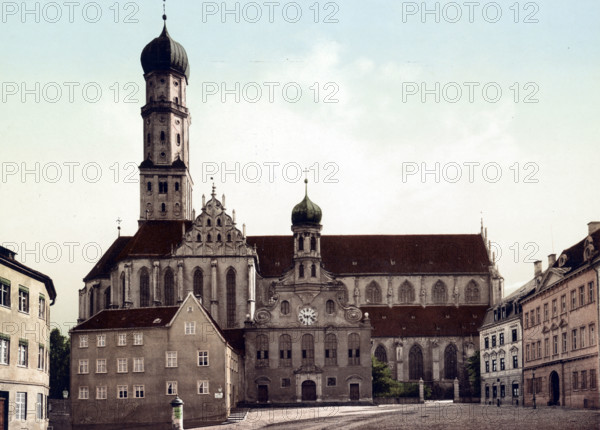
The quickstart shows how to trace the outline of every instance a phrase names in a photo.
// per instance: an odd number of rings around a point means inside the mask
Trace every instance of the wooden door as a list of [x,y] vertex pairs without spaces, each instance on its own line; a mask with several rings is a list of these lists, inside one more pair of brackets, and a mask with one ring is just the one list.
[[359,384],[350,384],[350,400],[357,401],[360,399],[359,388]]
[[268,385],[259,385],[258,388],[258,401],[262,403],[264,403],[268,402]]

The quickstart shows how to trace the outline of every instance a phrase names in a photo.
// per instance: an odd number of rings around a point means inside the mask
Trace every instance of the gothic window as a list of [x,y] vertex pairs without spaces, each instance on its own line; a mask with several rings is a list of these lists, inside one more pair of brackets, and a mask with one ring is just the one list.
[[378,345],[375,351],[375,358],[379,361],[383,363],[387,363],[387,353],[385,347],[382,345]]
[[325,336],[325,365],[333,365],[333,366],[337,365],[337,338],[334,334],[330,333]]
[[174,280],[174,276],[173,271],[168,267],[164,275],[164,298],[166,306],[171,306],[175,305],[175,297]]
[[302,365],[306,366],[307,365],[314,365],[314,337],[310,334],[304,334],[301,339],[302,359]]
[[161,205],[161,212],[165,213],[166,211],[166,205],[167,204],[163,203]]
[[313,264],[311,266],[311,277],[316,277],[316,266],[317,265]]
[[196,240],[198,241],[196,242],[202,242],[202,238],[201,234],[197,234]]
[[150,283],[148,270],[145,267],[141,269],[139,278],[140,288],[140,307],[146,307],[150,306]]
[[211,234],[208,234],[207,237],[207,242],[212,242],[212,238]]
[[221,219],[219,218],[217,218],[217,226],[221,227],[222,223],[221,224]]
[[111,302],[110,301],[110,296],[111,286],[107,287],[104,293],[104,308],[109,310]]
[[227,242],[231,242],[232,241],[232,237],[231,234],[228,234],[227,237]]
[[288,301],[284,300],[285,301],[282,301],[280,306],[280,310],[283,315],[288,315],[290,312],[290,305]]
[[413,303],[415,300],[415,291],[413,286],[410,282],[406,281],[400,286],[399,293],[399,299],[401,304]]
[[180,144],[181,142],[181,138],[179,132],[177,135],[177,144]]
[[280,367],[287,367],[291,366],[292,352],[292,348],[291,335],[284,334],[279,337],[279,350],[280,354],[279,359],[280,359],[279,364]]
[[152,182],[147,182],[147,191],[150,192],[152,191]]
[[441,281],[438,281],[433,287],[433,291],[432,295],[434,304],[435,303],[446,303],[447,299],[447,292],[445,284]]
[[125,306],[126,294],[126,290],[125,273],[123,272],[122,271],[120,279],[121,287],[121,298],[123,308]]
[[236,303],[236,275],[234,270],[230,268],[227,273],[226,278],[227,320],[227,327],[231,328],[235,327]]
[[457,347],[453,344],[449,344],[445,350],[444,357],[445,379],[452,379],[456,378],[458,374],[457,363]]
[[256,350],[257,356],[256,367],[268,367],[269,353],[268,337],[265,335],[258,335],[256,338]]
[[417,345],[413,345],[410,350],[409,355],[409,380],[417,380],[423,377],[423,355],[421,347]]
[[90,291],[89,300],[89,314],[91,317],[94,313],[94,294],[93,287]]
[[381,290],[378,284],[374,281],[373,281],[367,286],[366,295],[366,299],[367,303],[381,303],[382,299]]
[[311,251],[315,251],[316,249],[316,239],[313,235],[310,240],[310,249]]
[[206,221],[206,226],[210,227],[211,225],[211,220],[209,217]]
[[359,335],[355,333],[351,333],[348,337],[348,365],[360,365],[360,339]]
[[479,288],[476,282],[472,280],[473,281],[470,281],[466,288],[465,296],[466,300],[466,302],[470,303],[474,303],[479,302],[480,298],[480,293]]
[[217,237],[217,242],[221,242],[222,240],[221,234],[218,234]]
[[333,314],[335,311],[335,304],[333,300],[327,300],[326,305],[326,313],[329,314]]
[[305,265],[301,264],[299,266],[299,278],[303,278],[304,276],[304,266]]
[[193,287],[194,295],[199,298],[203,298],[203,273],[201,269],[197,268],[194,273],[193,282]]
[[299,251],[303,251],[304,249],[304,237],[301,235],[299,235],[298,240],[298,249]]

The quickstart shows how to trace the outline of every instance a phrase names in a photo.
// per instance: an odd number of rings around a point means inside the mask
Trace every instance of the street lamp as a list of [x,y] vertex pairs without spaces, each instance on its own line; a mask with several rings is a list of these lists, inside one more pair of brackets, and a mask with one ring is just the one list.
[[532,374],[533,380],[532,379],[533,390],[533,409],[536,409],[536,392],[535,375],[535,371],[534,369]]

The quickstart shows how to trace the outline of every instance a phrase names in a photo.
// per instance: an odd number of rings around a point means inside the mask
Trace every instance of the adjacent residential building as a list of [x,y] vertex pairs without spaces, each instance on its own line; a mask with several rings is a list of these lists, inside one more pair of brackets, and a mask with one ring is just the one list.
[[539,405],[557,405],[575,408],[600,408],[599,383],[598,338],[598,286],[600,266],[600,222],[588,223],[588,234],[586,238],[569,248],[563,251],[552,267],[560,276],[555,274],[540,285],[532,295],[522,301],[523,312],[525,360],[524,368],[525,394],[525,405],[530,406],[535,402]]
[[225,338],[224,334],[192,293],[178,306],[109,310],[104,310],[71,330],[71,369],[72,421],[75,429],[104,428],[117,425],[121,428],[135,428],[167,425],[172,421],[170,402],[178,396],[184,400],[184,417],[186,428],[213,422],[220,422],[227,418],[231,409],[240,399],[243,368],[240,355]]
[[49,371],[50,307],[56,299],[56,292],[52,281],[48,276],[34,270],[15,260],[15,252],[0,246],[0,430],[20,430],[24,428],[31,430],[44,430],[48,427],[47,402],[49,391]]

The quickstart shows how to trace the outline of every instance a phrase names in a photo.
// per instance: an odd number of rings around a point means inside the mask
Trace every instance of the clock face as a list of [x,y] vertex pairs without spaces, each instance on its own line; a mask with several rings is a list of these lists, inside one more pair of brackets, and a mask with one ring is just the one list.
[[311,325],[315,323],[317,319],[317,315],[314,309],[307,307],[302,309],[301,309],[298,316],[298,319],[302,324],[307,325]]

